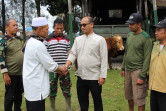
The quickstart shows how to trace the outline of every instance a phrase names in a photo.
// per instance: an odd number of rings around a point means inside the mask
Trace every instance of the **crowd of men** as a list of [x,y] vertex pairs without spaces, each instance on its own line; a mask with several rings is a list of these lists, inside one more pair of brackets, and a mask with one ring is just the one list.
[[[66,111],[72,111],[71,104],[71,83],[69,70],[71,65],[77,61],[78,68],[75,74],[77,78],[77,96],[81,111],[88,111],[89,107],[89,92],[91,92],[94,104],[94,111],[103,111],[103,106],[101,94],[102,92],[102,86],[105,82],[105,78],[107,77],[107,65],[108,55],[106,42],[104,38],[94,33],[93,28],[94,25],[92,16],[87,16],[82,18],[80,25],[83,35],[76,37],[76,38],[72,47],[70,50],[70,42],[69,38],[63,34],[64,28],[63,20],[58,18],[54,22],[53,27],[54,31],[48,35],[48,30],[49,28],[47,19],[44,17],[38,17],[33,19],[31,24],[33,31],[29,39],[24,44],[16,34],[18,29],[18,23],[13,19],[6,20],[5,29],[6,27],[6,34],[0,38],[0,64],[5,84],[5,88],[4,111],[12,111],[12,107],[14,103],[14,111],[21,111],[22,97],[23,92],[25,98],[27,111],[45,111],[45,100],[48,96],[50,100],[50,111],[56,111],[55,100],[57,93],[58,79],[64,96],[66,105]],[[154,24],[156,41],[152,42],[151,36],[142,29],[143,16],[137,13],[132,13],[126,23],[128,23],[131,32],[128,33],[127,38],[122,66],[121,76],[124,77],[124,87],[125,97],[128,101],[129,107],[129,111],[134,111],[134,105],[138,106],[138,111],[144,111],[145,109],[146,99],[148,87],[148,81],[151,92],[150,101],[151,111],[166,111],[166,62],[164,61],[166,58],[166,19],[162,20],[156,26]],[[69,49],[70,51],[68,56]]]

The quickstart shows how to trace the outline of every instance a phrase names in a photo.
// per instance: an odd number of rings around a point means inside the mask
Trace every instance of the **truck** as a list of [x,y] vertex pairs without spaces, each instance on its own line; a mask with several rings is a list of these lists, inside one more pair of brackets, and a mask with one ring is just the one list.
[[153,36],[153,32],[150,27],[150,26],[155,24],[160,20],[164,19],[166,16],[166,0],[121,0],[82,0],[82,4],[83,16],[90,16],[94,18],[94,24],[95,22],[94,28],[94,32],[104,37],[111,37],[117,34],[122,36],[122,37],[124,41],[125,42],[128,32],[130,31],[128,27],[128,24],[126,24],[126,20],[128,20],[129,16],[133,13],[140,13],[144,18],[143,29]]
[[[130,31],[128,25],[126,22],[129,18],[129,16],[133,13],[139,13],[143,16],[144,20],[144,21],[142,24],[143,30],[144,30],[149,33],[153,38],[154,36],[154,30],[152,30],[151,26],[158,23],[158,21],[162,20],[162,19],[166,18],[166,0],[82,0],[82,4],[83,16],[90,16],[94,18],[94,32],[104,37],[112,37],[115,35],[119,35],[123,38],[124,46],[125,46],[127,35]],[[119,55],[123,55],[112,59],[112,62],[117,63],[121,63],[123,57],[124,51],[123,51],[119,53]]]

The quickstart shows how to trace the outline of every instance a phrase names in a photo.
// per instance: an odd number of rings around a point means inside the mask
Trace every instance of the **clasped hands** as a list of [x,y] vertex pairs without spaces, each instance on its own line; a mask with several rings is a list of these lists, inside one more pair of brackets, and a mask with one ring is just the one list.
[[68,67],[66,66],[58,66],[57,70],[56,71],[57,73],[63,75],[67,75],[68,71]]

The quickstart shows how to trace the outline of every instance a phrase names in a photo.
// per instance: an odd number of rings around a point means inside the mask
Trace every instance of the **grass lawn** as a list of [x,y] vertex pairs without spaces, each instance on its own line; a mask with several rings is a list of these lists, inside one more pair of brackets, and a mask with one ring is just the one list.
[[[108,70],[108,76],[106,80],[106,83],[103,85],[102,94],[103,103],[104,111],[128,111],[128,106],[127,102],[124,97],[124,93],[123,86],[124,79],[120,76],[120,70]],[[72,100],[71,98],[72,104],[71,102],[72,111],[79,111],[79,104],[77,99],[76,86],[76,78],[74,75],[74,70],[72,67],[71,71],[72,89],[71,87],[72,96]],[[56,111],[65,111],[65,100],[63,96],[60,87],[58,90],[58,95],[56,98]],[[4,111],[3,107],[4,105],[4,83],[2,75],[0,75],[0,111]],[[94,111],[93,102],[93,101],[90,95],[90,100],[89,111]],[[149,99],[149,95],[148,95],[147,99],[146,110],[144,111],[150,111]],[[46,111],[50,111],[49,101],[47,97],[46,102]],[[22,111],[26,111],[25,99],[23,97]],[[137,107],[135,107],[135,111],[137,111]]]

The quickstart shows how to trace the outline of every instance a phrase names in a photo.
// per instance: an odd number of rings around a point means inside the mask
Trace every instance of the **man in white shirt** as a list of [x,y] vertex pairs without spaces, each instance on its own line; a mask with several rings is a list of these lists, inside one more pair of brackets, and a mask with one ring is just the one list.
[[44,39],[47,37],[48,33],[48,23],[45,17],[38,17],[38,18],[34,18],[32,21],[32,25],[33,33],[31,36],[31,38],[27,41],[25,46],[24,49],[24,54],[23,73],[23,79],[24,91],[24,95],[26,99],[26,103],[27,111],[45,111],[45,98],[48,97],[49,93],[50,86],[49,85],[49,72],[57,72],[60,74],[67,74],[67,69],[66,67],[58,66],[59,65],[55,62],[53,60],[47,51],[47,50],[44,44],[43,43]]
[[81,28],[84,35],[77,37],[76,38],[66,63],[66,67],[69,67],[69,65],[73,64],[76,59],[77,59],[78,67],[76,75],[78,77],[77,82],[77,93],[79,102],[81,109],[81,111],[88,111],[89,103],[89,91],[91,91],[94,103],[94,111],[103,111],[102,98],[101,99],[102,85],[104,84],[107,73],[107,47],[106,42],[104,38],[98,35],[93,32],[93,20],[91,17],[87,16],[88,17],[84,17],[81,21]]

